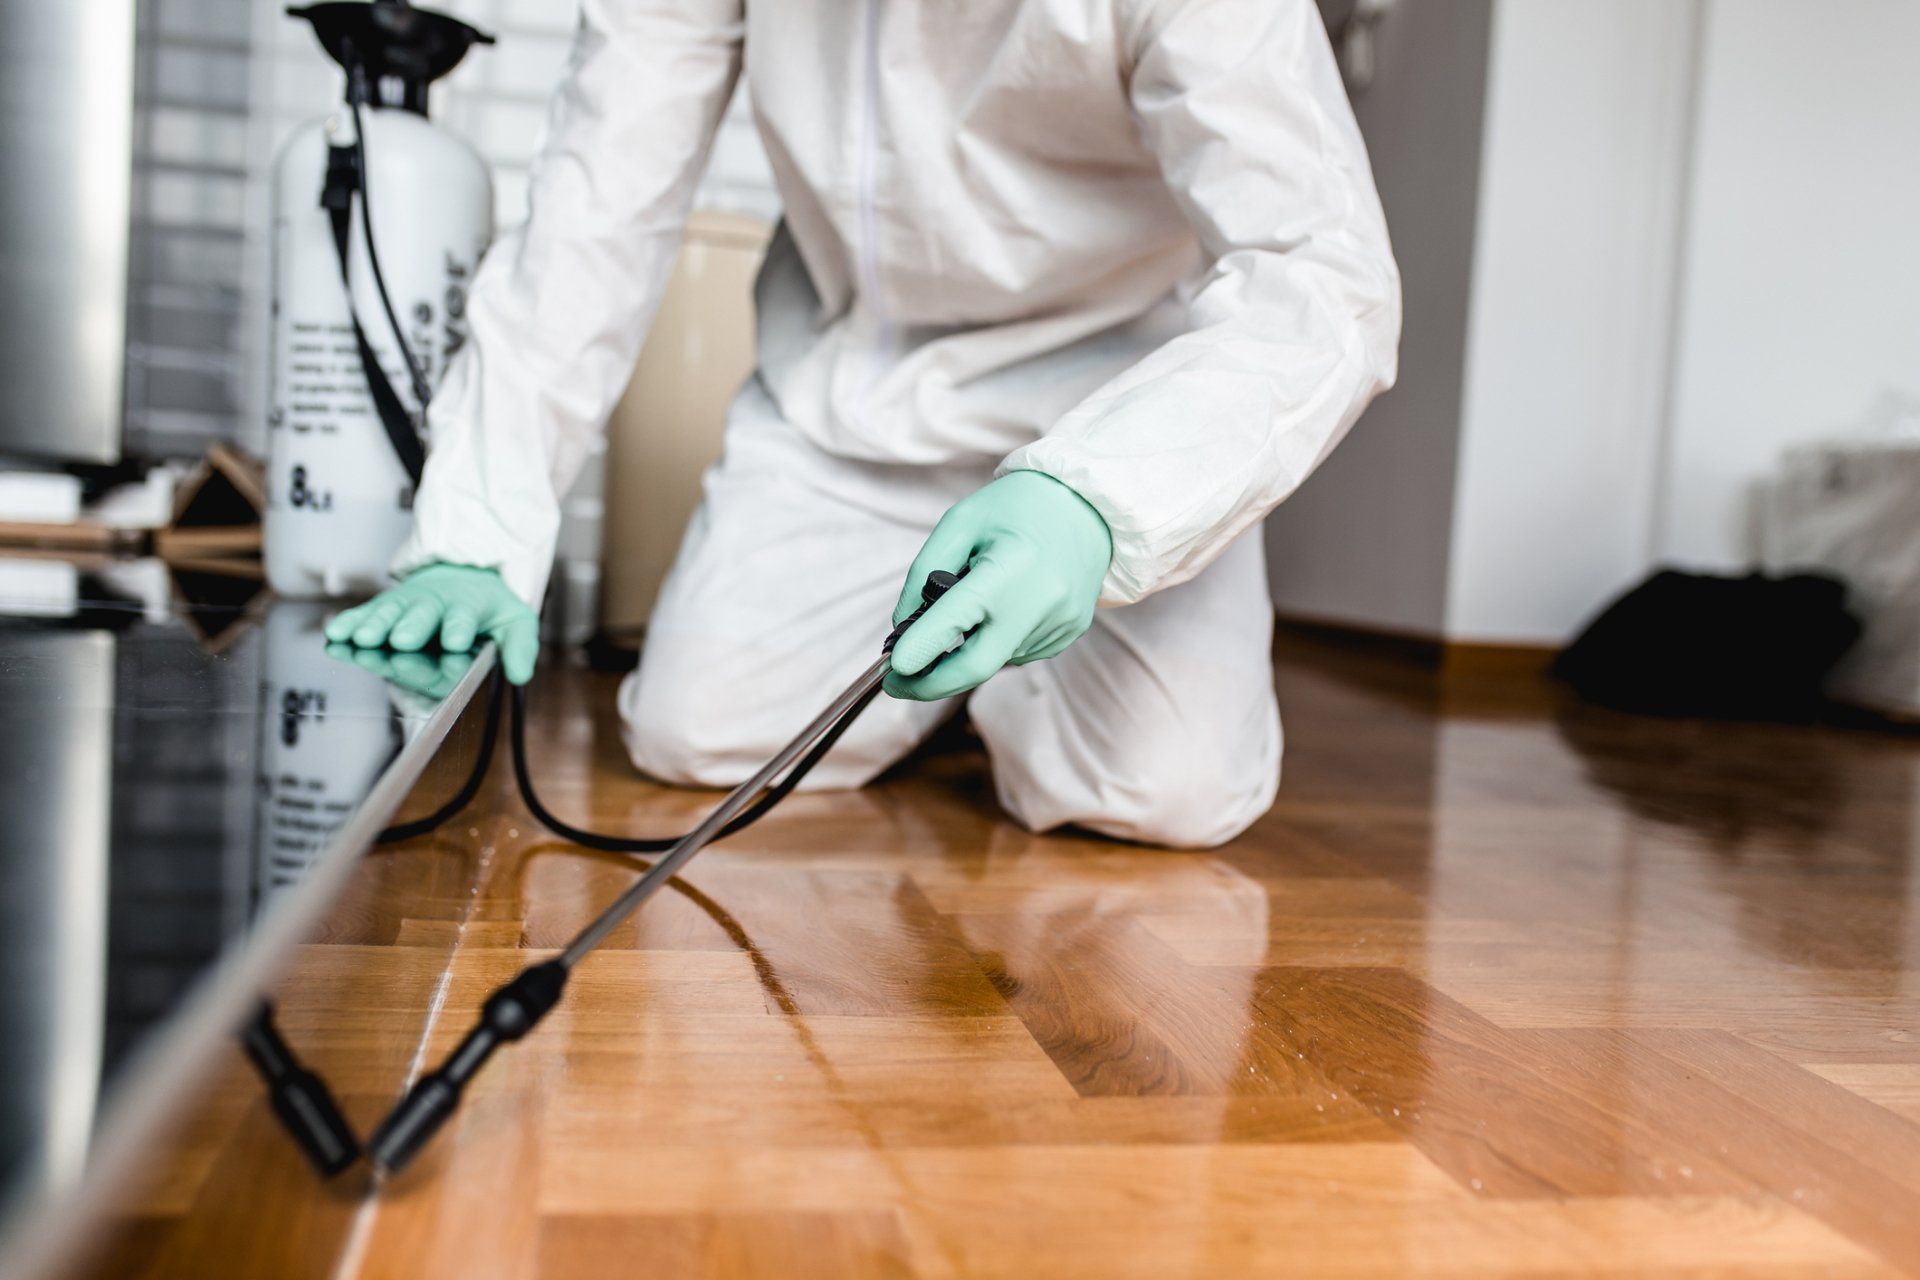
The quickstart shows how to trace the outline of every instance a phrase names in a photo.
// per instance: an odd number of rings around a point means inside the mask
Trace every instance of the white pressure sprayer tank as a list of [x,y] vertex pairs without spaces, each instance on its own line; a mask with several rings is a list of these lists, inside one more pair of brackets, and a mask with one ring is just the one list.
[[466,292],[493,231],[493,191],[488,166],[470,146],[428,121],[427,88],[488,36],[457,20],[394,0],[318,4],[288,12],[311,23],[325,48],[347,72],[346,101],[331,114],[298,128],[279,153],[273,187],[272,292],[265,567],[270,585],[282,596],[308,598],[367,594],[388,584],[388,562],[408,532],[418,467],[425,457],[420,424],[426,398],[466,339]]

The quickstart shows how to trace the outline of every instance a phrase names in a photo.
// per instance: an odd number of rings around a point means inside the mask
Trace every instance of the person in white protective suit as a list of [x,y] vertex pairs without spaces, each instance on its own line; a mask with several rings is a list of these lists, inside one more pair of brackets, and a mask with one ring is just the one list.
[[619,692],[631,755],[642,771],[676,784],[737,784],[868,663],[892,613],[905,616],[928,569],[973,570],[901,640],[888,690],[809,779],[812,786],[858,787],[927,737],[966,691],[1004,809],[1033,831],[1069,823],[1137,842],[1209,847],[1242,832],[1274,799],[1283,742],[1268,658],[1272,621],[1258,522],[1304,480],[1395,373],[1400,285],[1365,154],[1313,0],[584,0],[576,45],[533,176],[531,219],[488,254],[470,299],[472,338],[429,407],[431,453],[394,589],[335,621],[332,637],[404,649],[498,639],[509,677],[526,679],[564,492],[623,390],[667,276],[717,124],[743,66],[785,213],[757,283],[758,368],[731,408],[724,446],[655,611],[641,666]]

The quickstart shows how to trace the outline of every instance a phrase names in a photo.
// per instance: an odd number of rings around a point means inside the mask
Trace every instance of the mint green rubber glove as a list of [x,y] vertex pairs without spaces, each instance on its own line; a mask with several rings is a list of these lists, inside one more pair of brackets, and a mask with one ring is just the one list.
[[522,685],[532,677],[539,651],[539,616],[508,588],[496,570],[436,563],[420,569],[366,603],[344,611],[325,626],[326,639],[368,650],[385,646],[402,653],[419,652],[438,636],[441,650],[450,653],[469,653],[479,635],[490,637],[498,647],[502,668],[509,682]]
[[1007,664],[1021,664],[1056,656],[1088,630],[1112,555],[1111,536],[1103,518],[1071,488],[1040,472],[1016,471],[1000,477],[953,506],[940,520],[911,567],[894,618],[896,624],[921,606],[921,587],[930,572],[970,570],[896,643],[884,688],[897,698],[932,701],[971,691]]

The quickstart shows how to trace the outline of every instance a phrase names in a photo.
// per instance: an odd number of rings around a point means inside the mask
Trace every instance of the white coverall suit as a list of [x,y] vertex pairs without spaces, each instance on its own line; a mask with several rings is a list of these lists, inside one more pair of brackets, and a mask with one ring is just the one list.
[[[619,695],[633,758],[644,771],[672,782],[732,785],[761,763],[875,656],[910,561],[947,506],[1009,469],[1044,471],[1078,493],[1106,520],[1114,550],[1093,629],[1057,658],[1001,670],[970,698],[1004,808],[1034,831],[1070,823],[1141,842],[1204,847],[1233,837],[1271,805],[1282,738],[1269,665],[1271,614],[1258,522],[1315,468],[1396,370],[1400,285],[1366,158],[1313,0],[585,0],[575,50],[534,172],[531,219],[488,254],[469,302],[473,337],[430,406],[431,455],[398,572],[436,561],[497,567],[513,590],[537,606],[556,543],[558,502],[624,387],[661,292],[718,122],[743,65],[785,212],[757,284],[758,370],[733,405],[723,447],[651,623],[641,666]],[[923,739],[954,707],[881,698],[809,780],[838,787],[860,785]]]

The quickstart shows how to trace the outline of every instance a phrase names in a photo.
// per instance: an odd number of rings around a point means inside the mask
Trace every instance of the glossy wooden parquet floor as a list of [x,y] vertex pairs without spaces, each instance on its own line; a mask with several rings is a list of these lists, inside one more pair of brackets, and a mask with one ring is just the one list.
[[[979,753],[961,741],[861,794],[801,797],[760,827],[707,854],[579,971],[566,1002],[530,1040],[498,1056],[439,1145],[373,1200],[341,1273],[369,1277],[622,1277],[1867,1276],[1920,1273],[1920,917],[1920,741],[1894,734],[1653,722],[1566,708],[1545,694],[1439,689],[1428,673],[1291,639],[1279,667],[1290,745],[1281,802],[1245,839],[1214,853],[1169,853],[1078,837],[1031,838],[997,817]],[[456,931],[431,1057],[442,1055],[492,986],[566,936],[630,880],[630,866],[545,839],[501,790],[474,817],[477,893],[417,931]],[[620,755],[609,679],[575,674],[540,688],[539,775],[551,805],[601,826],[678,830],[713,800],[640,783]]]
[[[495,1062],[455,1133],[387,1192],[372,1226],[362,1276],[629,1276],[1871,1275],[1920,1270],[1920,932],[1911,866],[1920,842],[1920,746],[1891,735],[1657,723],[1556,708],[1549,698],[1440,697],[1424,673],[1297,645],[1279,672],[1291,739],[1282,801],[1247,838],[1213,854],[1168,853],[1079,838],[1031,838],[997,818],[976,752],[937,754],[863,795],[812,797],[694,865],[687,895],[661,897],[582,970],[566,1005],[537,1036]],[[492,857],[455,959],[440,1040],[456,1034],[485,991],[538,950],[555,946],[633,874],[616,860],[565,854],[507,807],[493,820]],[[618,752],[608,681],[584,677],[543,690],[542,782],[565,812],[654,830],[689,821],[707,801],[635,782]]]

